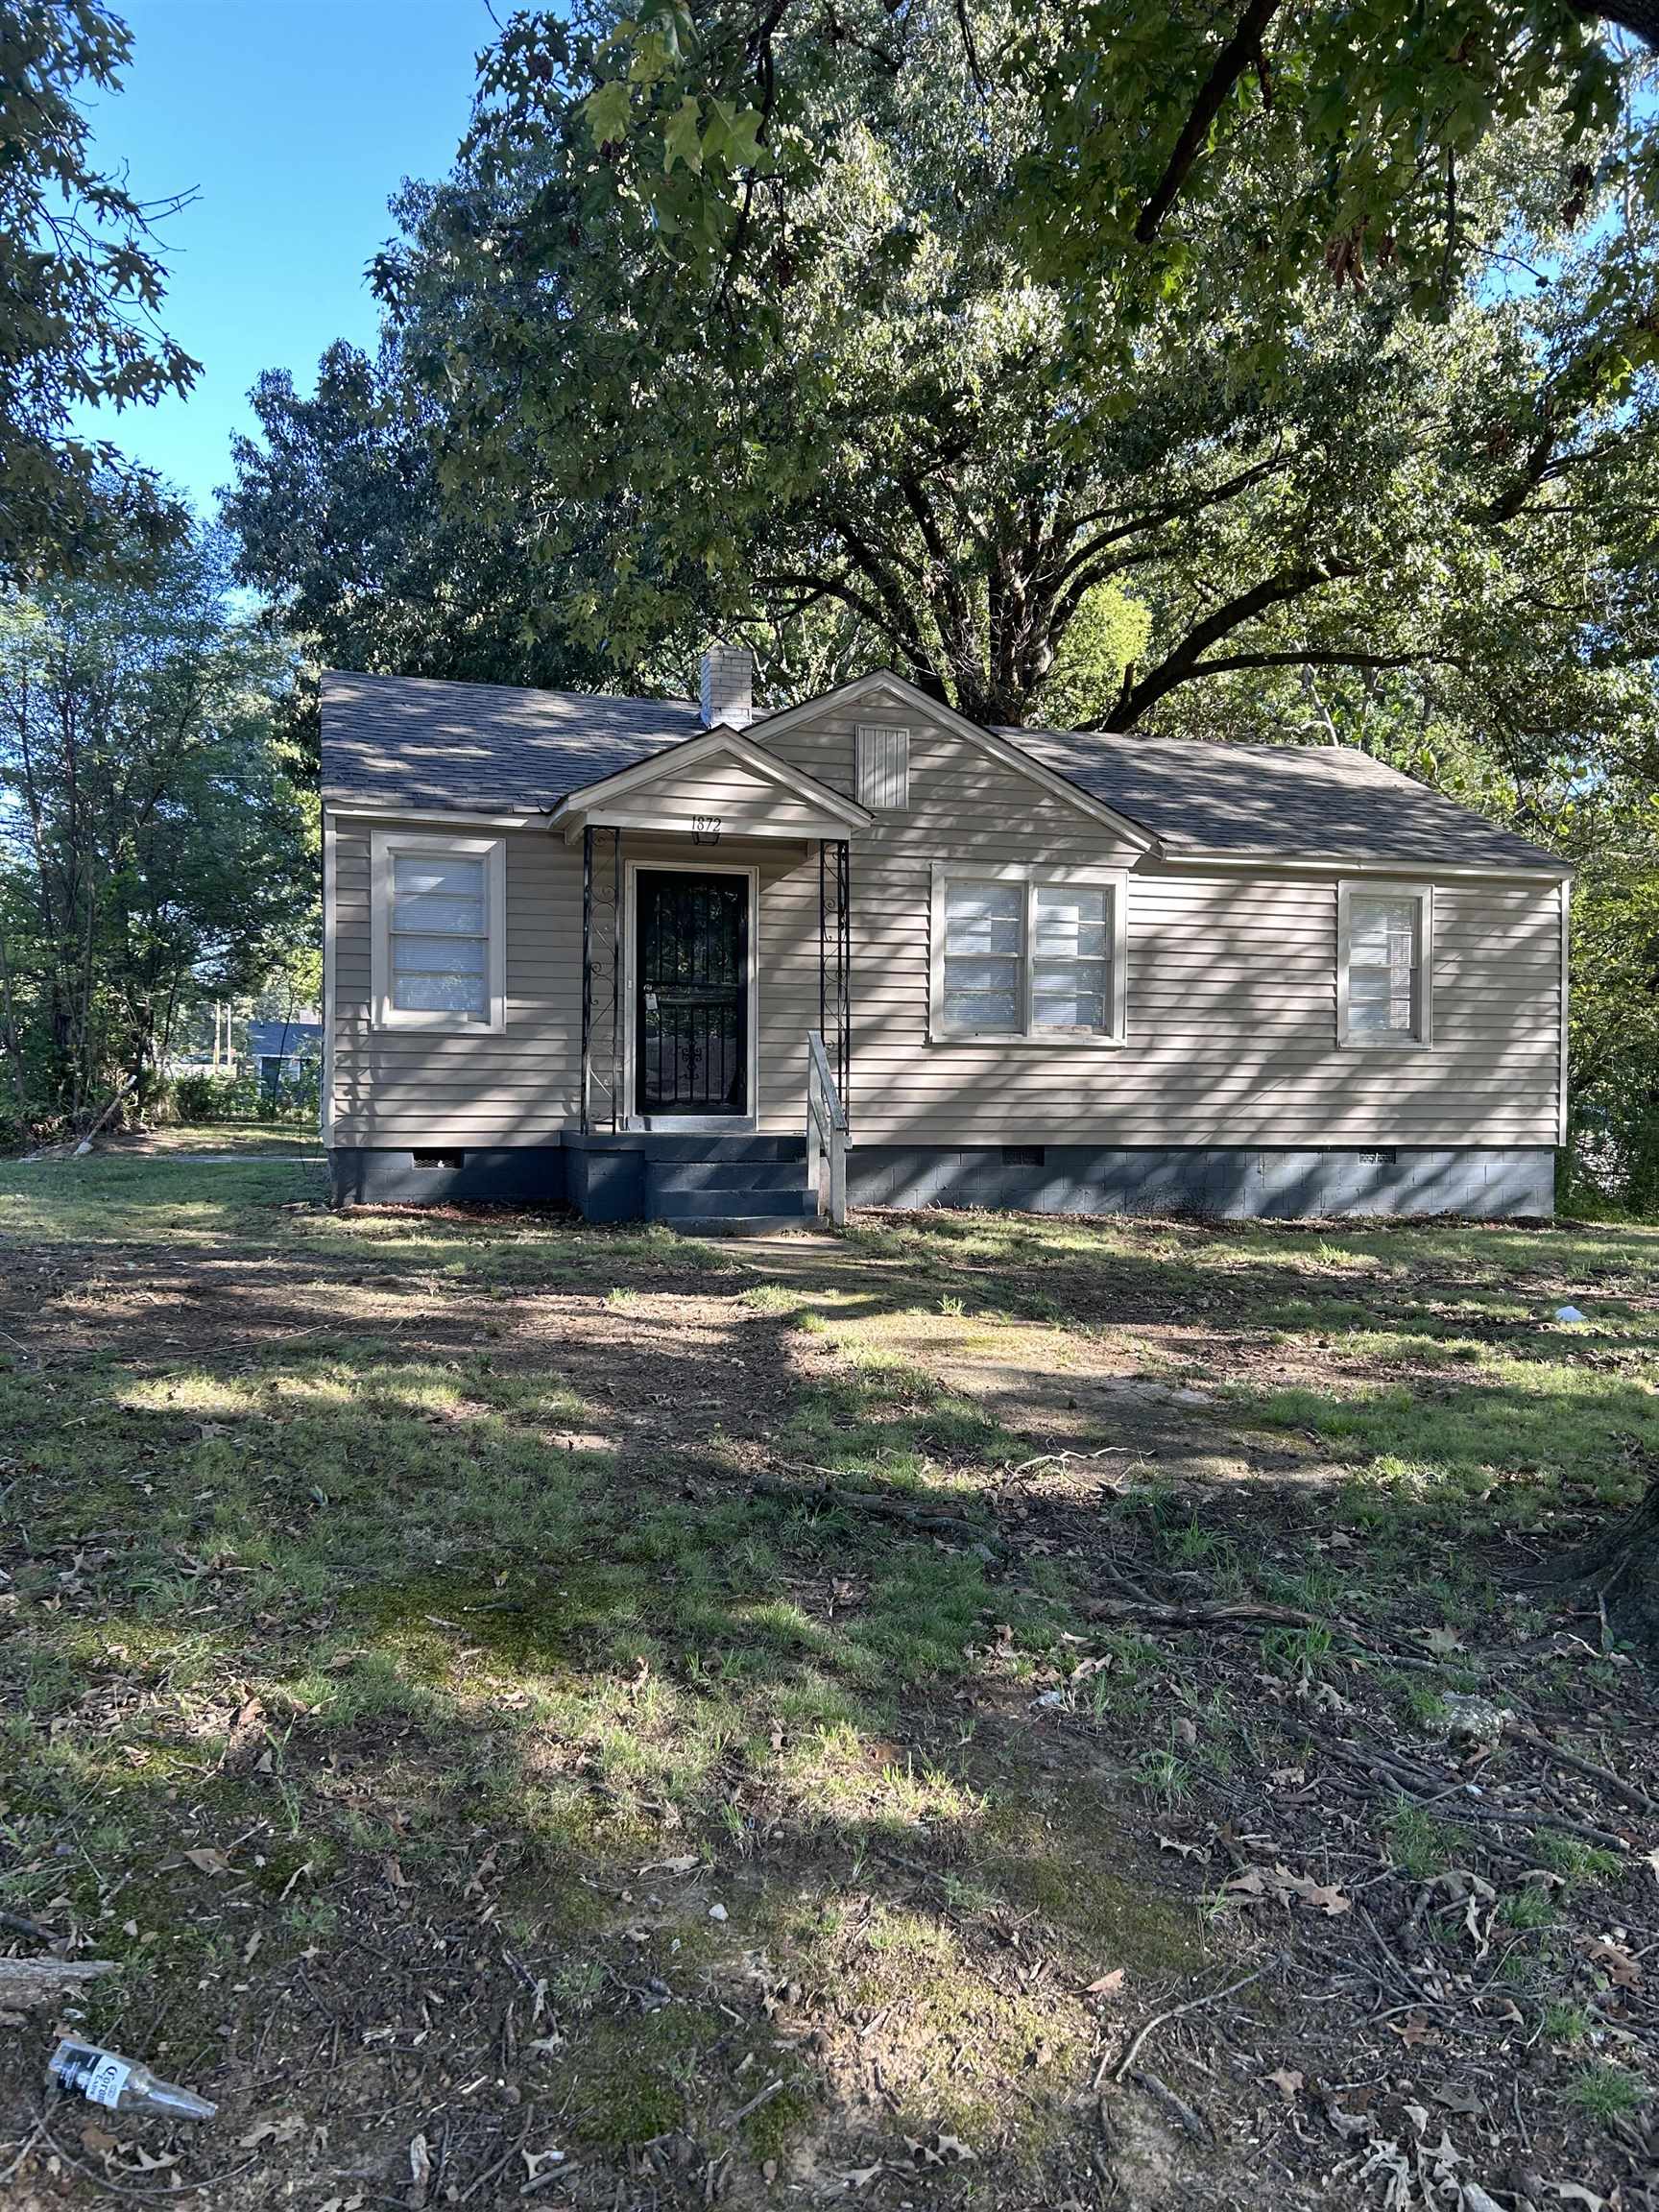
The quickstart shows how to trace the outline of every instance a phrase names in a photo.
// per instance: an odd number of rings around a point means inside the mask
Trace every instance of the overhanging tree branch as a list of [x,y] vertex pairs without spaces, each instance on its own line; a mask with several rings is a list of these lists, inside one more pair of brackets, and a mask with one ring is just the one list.
[[1358,573],[1355,564],[1335,562],[1303,566],[1273,575],[1221,604],[1190,630],[1179,645],[1142,680],[1133,684],[1127,671],[1119,699],[1103,726],[1114,731],[1127,729],[1170,689],[1206,672],[1200,665],[1210,647],[1268,611]]
[[1252,0],[1242,19],[1217,56],[1182,130],[1162,178],[1142,208],[1134,235],[1141,245],[1150,244],[1196,161],[1211,128],[1236,83],[1256,63],[1263,32],[1280,6],[1280,0]]

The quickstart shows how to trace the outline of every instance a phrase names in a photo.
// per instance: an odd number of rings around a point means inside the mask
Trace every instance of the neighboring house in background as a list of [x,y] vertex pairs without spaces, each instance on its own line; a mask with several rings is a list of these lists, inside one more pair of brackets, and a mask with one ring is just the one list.
[[336,673],[322,682],[326,1005],[323,1126],[336,1198],[566,1200],[590,1217],[770,1222],[817,1210],[806,1187],[832,1155],[854,1202],[1297,1215],[1347,1211],[1547,1214],[1564,1122],[1568,870],[1555,857],[1356,751],[983,730],[884,670],[799,707],[757,714],[749,655],[722,648],[705,658],[702,702],[633,700]]
[[250,1020],[248,1023],[248,1057],[261,1091],[275,1096],[282,1082],[297,1079],[306,1065],[318,1065],[323,1049],[323,1023],[314,1020]]

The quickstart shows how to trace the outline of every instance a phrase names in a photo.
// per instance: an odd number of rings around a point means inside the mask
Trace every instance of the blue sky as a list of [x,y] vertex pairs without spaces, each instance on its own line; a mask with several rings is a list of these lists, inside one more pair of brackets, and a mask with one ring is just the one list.
[[164,258],[171,270],[164,326],[204,368],[189,398],[97,416],[98,431],[183,489],[205,513],[228,475],[230,432],[252,424],[245,395],[263,367],[287,367],[308,388],[320,351],[338,335],[370,344],[376,325],[363,272],[392,228],[386,202],[405,176],[429,177],[446,170],[468,121],[475,53],[494,36],[485,0],[115,0],[133,34],[133,53],[121,94],[91,108],[101,166],[128,165],[133,189],[145,200],[194,189],[198,200],[166,223]]

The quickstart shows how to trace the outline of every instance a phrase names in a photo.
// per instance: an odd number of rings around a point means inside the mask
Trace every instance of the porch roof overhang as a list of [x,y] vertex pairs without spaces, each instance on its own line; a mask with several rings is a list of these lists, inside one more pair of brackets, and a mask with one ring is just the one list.
[[814,838],[840,839],[873,825],[872,813],[852,799],[755,746],[730,726],[718,724],[646,759],[565,795],[551,811],[548,826],[571,842],[589,828],[613,828],[691,835],[699,814],[721,811],[715,801],[694,806],[686,791],[687,782],[709,772],[736,775],[745,784],[740,821],[728,824],[728,834],[798,843]]

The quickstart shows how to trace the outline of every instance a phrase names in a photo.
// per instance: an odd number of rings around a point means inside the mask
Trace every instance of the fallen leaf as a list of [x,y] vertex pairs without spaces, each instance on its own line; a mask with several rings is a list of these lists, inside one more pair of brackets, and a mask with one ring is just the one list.
[[1248,1903],[1268,1897],[1288,1907],[1296,1899],[1333,1918],[1351,1910],[1351,1901],[1336,1885],[1322,1885],[1306,1875],[1297,1875],[1281,1863],[1269,1868],[1254,1866],[1224,1884],[1224,1891]]
[[1280,2067],[1268,2075],[1266,2079],[1277,2087],[1286,2104],[1293,2104],[1305,2084],[1305,2077],[1300,2071]]
[[1126,1971],[1120,1967],[1100,1977],[1089,1985],[1088,1994],[1096,1996],[1115,1993],[1122,1987]]
[[1579,1938],[1578,1948],[1591,1962],[1600,1968],[1616,1987],[1638,1990],[1643,1984],[1642,1969],[1639,1962],[1627,1949],[1606,1938]]
[[1361,2139],[1374,2133],[1374,2124],[1367,2115],[1351,2113],[1328,2099],[1325,2105],[1327,2119],[1338,2134],[1348,2140]]
[[431,2174],[431,2160],[429,2147],[423,2133],[417,2133],[410,2141],[408,2153],[412,2184],[411,2200],[414,2205],[423,2205],[429,2188]]
[[1432,2087],[1428,2094],[1444,2109],[1458,2115],[1478,2117],[1482,2115],[1485,2108],[1482,2101],[1469,2090],[1453,2085],[1446,2084]]
[[187,1861],[204,1874],[223,1875],[231,1872],[230,1863],[223,1852],[213,1847],[203,1847],[187,1850],[183,1855]]

